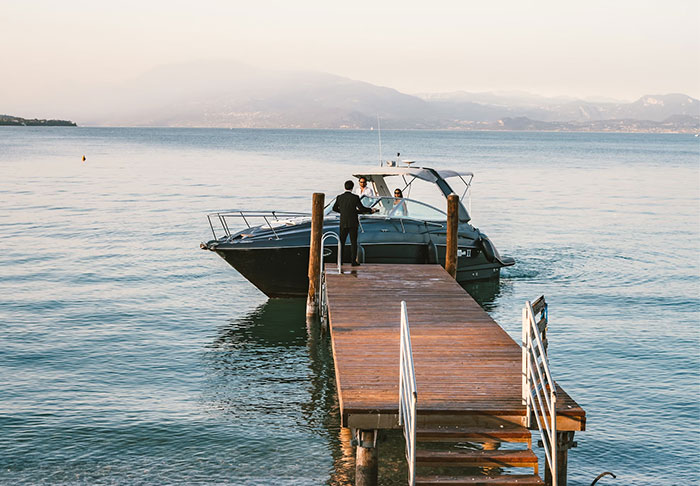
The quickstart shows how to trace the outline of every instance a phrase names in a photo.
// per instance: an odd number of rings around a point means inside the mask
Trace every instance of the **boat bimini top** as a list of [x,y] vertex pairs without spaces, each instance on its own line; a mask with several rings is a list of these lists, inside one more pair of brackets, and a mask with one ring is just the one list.
[[[363,177],[373,184],[377,197],[389,197],[393,195],[385,181],[385,177],[402,177],[405,184],[403,192],[417,179],[436,185],[445,198],[451,194],[456,193],[446,180],[450,178],[458,177],[466,187],[460,197],[459,208],[459,220],[469,222],[470,218],[470,188],[474,176],[473,172],[451,170],[447,169],[443,170],[421,167],[381,167],[377,168],[370,168],[352,175],[357,178]],[[461,203],[467,196],[469,203],[469,210]]]
[[445,179],[453,177],[458,177],[462,178],[467,177],[470,183],[474,175],[473,172],[449,170],[439,170],[427,168],[415,167],[381,167],[366,170],[360,173],[352,174],[356,177],[364,176],[369,179],[372,176],[386,177],[387,176],[412,176],[419,179],[434,183],[440,178]]

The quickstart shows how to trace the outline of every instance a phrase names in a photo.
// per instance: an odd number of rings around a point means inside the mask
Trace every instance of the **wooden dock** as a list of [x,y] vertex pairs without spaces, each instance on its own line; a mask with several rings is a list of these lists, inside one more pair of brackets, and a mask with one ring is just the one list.
[[[343,426],[357,431],[398,428],[400,321],[400,301],[407,304],[418,394],[417,409],[418,437],[438,442],[449,441],[449,434],[466,441],[464,434],[488,436],[501,430],[503,437],[490,436],[493,442],[523,441],[522,428],[525,424],[526,409],[522,397],[522,347],[498,325],[440,265],[377,265],[367,264],[359,267],[343,266],[343,273],[338,275],[336,266],[326,265],[326,301],[336,373],[337,389]],[[556,433],[573,440],[573,431],[585,430],[586,412],[557,385],[556,414]],[[497,465],[532,466],[537,473],[536,457],[532,465],[532,450],[527,461],[521,458],[510,463],[491,458],[492,462],[469,459],[466,454],[447,452],[441,454],[422,451],[418,459],[426,464]],[[424,477],[418,484],[541,484],[534,479],[517,476],[518,481],[512,483],[505,480],[488,482],[480,475],[482,483],[471,477],[464,483],[453,477],[453,483],[433,476],[432,482]]]

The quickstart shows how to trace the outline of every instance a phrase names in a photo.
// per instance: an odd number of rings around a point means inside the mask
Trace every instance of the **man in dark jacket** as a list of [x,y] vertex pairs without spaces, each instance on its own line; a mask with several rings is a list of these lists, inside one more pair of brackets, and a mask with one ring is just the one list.
[[340,213],[340,227],[341,255],[344,251],[344,247],[348,234],[350,234],[352,266],[359,266],[357,259],[357,251],[358,231],[359,223],[358,214],[376,212],[372,209],[364,206],[360,201],[360,197],[351,192],[353,188],[354,184],[350,179],[344,183],[345,192],[336,197],[336,201],[333,207],[333,211]]

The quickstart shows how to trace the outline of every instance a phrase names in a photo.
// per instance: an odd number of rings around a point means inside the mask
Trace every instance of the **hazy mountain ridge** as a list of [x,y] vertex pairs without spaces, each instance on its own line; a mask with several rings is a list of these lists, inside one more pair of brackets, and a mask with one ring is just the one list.
[[515,95],[511,94],[500,95],[493,93],[468,93],[458,92],[445,94],[419,95],[424,99],[438,103],[449,104],[458,106],[466,100],[476,104],[506,111],[515,114],[545,121],[556,121],[560,122],[617,119],[635,119],[661,122],[674,115],[683,115],[700,117],[700,101],[683,94],[646,95],[633,102],[619,102],[603,101],[597,102],[573,99],[553,98],[524,94]]
[[[700,129],[700,101],[682,94],[646,95],[633,102],[588,101],[562,97],[551,98],[524,93],[468,93],[464,92],[412,95],[389,88],[326,73],[281,71],[251,67],[240,63],[211,61],[160,67],[124,84],[83,93],[66,108],[73,119],[92,125],[217,127],[246,128],[344,128],[367,129],[376,125],[379,115],[383,129],[505,129],[523,124],[505,120],[529,119],[548,129],[584,130],[601,124],[606,120],[643,120],[650,123],[614,125],[620,130],[669,131],[695,131]],[[672,116],[691,117],[681,122]]]

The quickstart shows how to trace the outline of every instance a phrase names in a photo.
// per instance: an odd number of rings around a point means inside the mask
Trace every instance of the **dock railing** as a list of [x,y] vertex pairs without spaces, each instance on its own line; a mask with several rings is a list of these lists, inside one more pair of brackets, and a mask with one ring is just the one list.
[[321,270],[319,273],[319,283],[318,288],[321,296],[318,299],[319,311],[319,315],[323,319],[325,319],[327,309],[326,304],[325,272],[325,267],[323,263],[324,259],[324,253],[325,241],[330,238],[335,238],[337,241],[337,269],[339,274],[342,273],[342,247],[339,235],[333,231],[329,231],[324,233],[321,239],[320,250],[320,260]]
[[527,426],[532,428],[534,418],[541,435],[547,463],[551,473],[552,486],[557,486],[557,471],[556,456],[557,440],[556,417],[556,385],[551,376],[547,355],[546,334],[548,311],[544,296],[540,296],[532,305],[528,300],[522,311],[522,395],[523,401],[526,406],[526,416]]
[[409,486],[415,486],[416,444],[416,416],[417,394],[414,365],[406,302],[401,301],[400,354],[399,405],[399,424],[403,429],[406,445],[406,456],[409,475],[408,482]]

